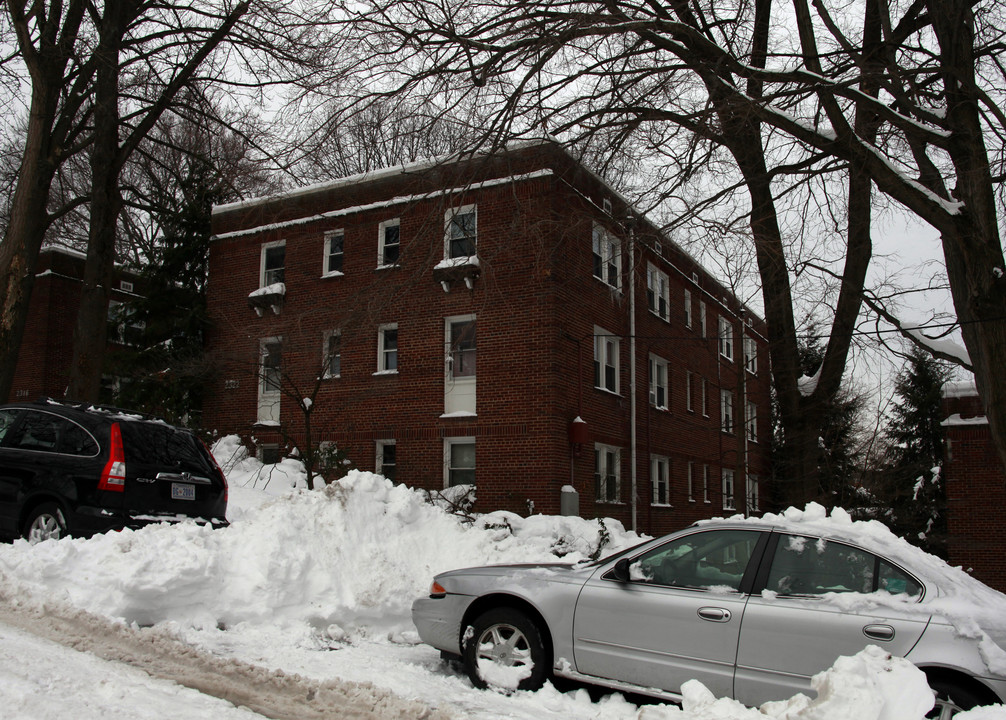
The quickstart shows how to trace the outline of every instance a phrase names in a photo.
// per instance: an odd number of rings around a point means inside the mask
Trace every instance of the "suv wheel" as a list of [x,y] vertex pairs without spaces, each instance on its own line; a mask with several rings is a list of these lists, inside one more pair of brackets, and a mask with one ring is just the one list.
[[29,515],[24,527],[23,535],[32,545],[48,539],[58,539],[68,535],[65,517],[60,506],[53,502],[48,502],[40,505]]

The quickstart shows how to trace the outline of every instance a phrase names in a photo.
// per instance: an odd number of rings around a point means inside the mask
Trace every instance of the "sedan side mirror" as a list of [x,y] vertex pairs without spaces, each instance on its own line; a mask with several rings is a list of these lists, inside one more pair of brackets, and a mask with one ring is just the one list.
[[630,561],[626,558],[622,558],[617,561],[611,572],[611,577],[619,582],[628,582],[630,578],[630,574],[629,570],[630,566]]

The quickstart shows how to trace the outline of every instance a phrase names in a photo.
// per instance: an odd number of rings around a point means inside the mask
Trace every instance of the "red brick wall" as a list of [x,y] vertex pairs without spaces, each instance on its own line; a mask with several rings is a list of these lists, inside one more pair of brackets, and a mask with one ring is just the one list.
[[[561,487],[571,484],[579,491],[581,516],[614,516],[630,524],[628,255],[623,258],[623,292],[616,292],[592,276],[591,235],[594,220],[625,236],[600,209],[610,191],[561,154],[538,152],[493,165],[488,178],[552,166],[554,174],[473,187],[463,194],[417,197],[418,190],[463,186],[456,170],[401,176],[370,185],[362,181],[336,191],[298,194],[294,201],[220,209],[214,217],[216,238],[210,252],[209,306],[215,324],[208,345],[222,369],[204,409],[204,422],[216,431],[251,436],[263,443],[283,441],[277,429],[255,426],[257,389],[254,373],[260,337],[283,336],[285,365],[307,395],[321,360],[324,331],[342,329],[342,376],[322,381],[312,418],[317,440],[334,440],[360,469],[374,469],[375,439],[396,439],[399,480],[430,489],[443,488],[443,436],[476,436],[478,498],[481,509],[504,509],[526,514],[531,501],[536,512],[558,513]],[[725,292],[672,245],[666,245],[667,261],[643,248],[642,238],[636,253],[637,337],[637,524],[642,531],[665,532],[722,511],[720,465],[735,468],[742,495],[744,460],[738,458],[736,436],[719,432],[719,387],[734,385],[741,356],[740,326],[735,327],[735,363],[720,362],[716,348],[716,321]],[[444,408],[444,317],[467,314],[477,315],[477,417],[441,418]],[[471,291],[458,282],[447,293],[434,281],[432,267],[443,258],[444,210],[468,203],[477,203],[480,274]],[[260,246],[274,240],[286,240],[286,295],[281,313],[257,317],[246,299],[259,285]],[[620,336],[620,395],[593,388],[593,335],[595,325]],[[594,503],[594,441],[622,448],[620,504]],[[762,343],[760,372],[749,377],[748,396],[758,398],[761,438],[745,462],[752,473],[767,478],[768,416],[767,353]],[[647,313],[644,252],[667,272],[672,285],[670,322]],[[648,407],[648,352],[657,352],[670,363],[670,408],[661,411]],[[378,223],[396,217],[401,219],[402,256],[399,268],[377,270]],[[398,323],[399,374],[375,376],[378,324]],[[671,459],[671,506],[650,508],[650,451]],[[344,277],[321,278],[325,230],[344,230]],[[709,417],[685,410],[685,369],[704,375],[709,385]],[[699,299],[707,301],[710,339],[683,325],[684,286],[692,289],[696,312]],[[684,482],[688,461],[710,465],[709,503],[700,493],[690,502]],[[572,455],[567,427],[577,415],[586,421],[592,440]],[[286,430],[297,437],[301,423],[291,398],[284,398],[281,415]],[[299,213],[309,220],[232,236],[226,233],[278,219],[290,220]],[[409,194],[411,201],[359,210],[359,206]],[[738,392],[735,401],[738,433],[742,425],[743,403]],[[700,289],[690,279],[693,271],[701,272]]]
[[[84,264],[84,256],[54,247],[41,250],[36,268],[36,277],[30,301],[25,333],[19,356],[9,400],[32,400],[42,397],[64,397],[72,355],[73,333],[77,318]],[[127,301],[131,295],[115,289],[112,296],[121,302]],[[122,280],[135,281],[135,277],[128,273],[120,272],[117,276],[117,282]]]
[[961,566],[983,582],[1001,591],[1006,591],[1006,526],[1003,521],[1003,509],[1006,505],[1006,478],[983,414],[977,393],[969,395],[945,397],[944,406],[949,419],[947,426],[948,457],[945,472],[948,506],[948,553],[951,564]]

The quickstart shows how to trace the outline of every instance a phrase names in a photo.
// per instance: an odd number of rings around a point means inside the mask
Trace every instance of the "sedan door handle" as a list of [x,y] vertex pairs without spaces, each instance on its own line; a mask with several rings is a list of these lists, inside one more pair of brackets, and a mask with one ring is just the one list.
[[725,608],[711,607],[703,607],[698,609],[697,613],[700,618],[713,622],[723,623],[731,621],[731,612]]
[[895,630],[892,626],[884,624],[872,624],[864,627],[863,630],[864,635],[872,639],[880,641],[890,641],[894,639],[895,635]]

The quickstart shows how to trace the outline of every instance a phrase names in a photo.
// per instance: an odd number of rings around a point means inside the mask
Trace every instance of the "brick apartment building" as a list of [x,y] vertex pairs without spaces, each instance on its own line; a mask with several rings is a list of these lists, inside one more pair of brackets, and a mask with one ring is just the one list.
[[636,216],[614,192],[555,143],[542,141],[490,155],[400,167],[214,208],[208,296],[212,324],[207,347],[221,371],[203,406],[206,428],[243,435],[260,453],[273,454],[304,441],[304,417],[297,400],[312,396],[312,438],[336,444],[355,465],[428,490],[475,482],[479,508],[616,517],[646,533],[668,532],[701,518],[757,508],[769,470],[769,381],[763,324],[679,247]]
[[[49,246],[42,249],[37,262],[35,283],[30,300],[25,333],[19,355],[9,400],[32,400],[42,397],[63,398],[66,390],[72,358],[74,327],[76,323],[82,288],[85,260],[85,255],[69,249]],[[109,345],[114,346],[126,341],[130,329],[118,309],[137,297],[136,275],[117,268],[109,311]]]
[[992,439],[988,422],[974,383],[948,383],[943,390],[943,403],[946,419],[943,424],[946,431],[946,457],[944,476],[947,497],[948,543],[948,560],[953,565],[960,565],[980,580],[1001,591],[1006,592],[1006,526],[1003,509],[1006,505],[1006,475]]

